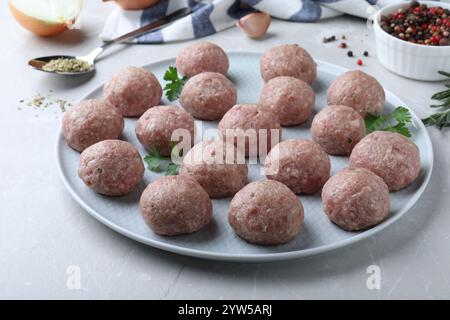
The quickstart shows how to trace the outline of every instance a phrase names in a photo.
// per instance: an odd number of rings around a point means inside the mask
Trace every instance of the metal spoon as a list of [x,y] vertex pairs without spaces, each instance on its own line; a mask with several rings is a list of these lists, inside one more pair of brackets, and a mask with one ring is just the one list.
[[[127,40],[132,39],[144,34],[161,29],[171,24],[177,20],[190,14],[191,10],[188,8],[182,8],[160,19],[124,35],[105,43],[88,54],[83,56],[56,55],[36,58],[29,61],[28,64],[31,68],[44,72],[70,76],[79,75],[85,75],[95,71],[95,61],[106,48],[114,44],[123,42]],[[50,61],[55,59],[76,59],[84,61],[88,63],[92,66],[89,70],[80,72],[69,72],[47,71],[42,68]]]

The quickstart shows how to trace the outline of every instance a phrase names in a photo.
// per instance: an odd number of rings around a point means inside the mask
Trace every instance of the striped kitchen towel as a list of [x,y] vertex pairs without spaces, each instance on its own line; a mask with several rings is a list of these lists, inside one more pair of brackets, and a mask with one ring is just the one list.
[[276,18],[297,22],[311,22],[344,14],[348,14],[364,18],[368,18],[376,12],[377,7],[403,0],[208,0],[160,0],[157,4],[147,9],[139,11],[124,11],[118,8],[110,15],[100,36],[104,40],[109,40],[131,31],[184,7],[190,7],[193,13],[179,20],[166,28],[142,36],[136,39],[136,43],[159,43],[201,38],[231,27],[236,24],[236,20],[249,13],[256,10],[266,12]]

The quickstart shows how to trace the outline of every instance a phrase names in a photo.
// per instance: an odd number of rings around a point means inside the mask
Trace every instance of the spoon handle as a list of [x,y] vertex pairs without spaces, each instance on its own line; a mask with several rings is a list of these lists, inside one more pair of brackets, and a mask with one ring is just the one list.
[[132,39],[144,34],[161,29],[178,20],[192,13],[190,8],[186,7],[175,11],[168,15],[150,23],[128,33],[106,42],[101,46],[97,48],[90,53],[84,58],[86,58],[93,63],[104,50],[108,47],[114,44],[123,42],[127,40]]
[[179,19],[188,15],[192,13],[189,7],[185,7],[177,10],[170,14],[150,23],[139,28],[126,34],[125,34],[105,43],[105,45],[112,43],[117,43],[125,41],[129,39],[135,38],[141,35],[154,31],[158,30],[174,22]]

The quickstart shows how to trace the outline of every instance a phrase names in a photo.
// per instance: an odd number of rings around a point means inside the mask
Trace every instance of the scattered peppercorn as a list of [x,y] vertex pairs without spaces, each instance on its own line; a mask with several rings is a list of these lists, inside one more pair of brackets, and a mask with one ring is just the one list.
[[369,52],[368,51],[364,51],[363,55],[366,57],[370,56],[369,55]]
[[342,40],[346,40],[346,36],[344,35],[342,35],[341,38]]
[[363,65],[363,60],[362,59],[358,59],[357,62],[358,65],[361,66]]
[[348,51],[347,53],[348,57],[353,57],[353,52],[352,51]]
[[336,41],[336,36],[335,35],[328,37],[324,37],[323,39],[323,43],[327,43],[331,42]]
[[401,9],[386,16],[381,16],[380,25],[383,30],[388,33],[399,39],[413,43],[434,46],[446,46],[450,45],[450,10],[439,7],[429,7],[425,4],[421,4],[417,1],[411,1],[409,5],[406,9]]
[[347,44],[345,42],[341,42],[343,43],[340,43],[339,48],[343,48],[343,49],[347,48]]

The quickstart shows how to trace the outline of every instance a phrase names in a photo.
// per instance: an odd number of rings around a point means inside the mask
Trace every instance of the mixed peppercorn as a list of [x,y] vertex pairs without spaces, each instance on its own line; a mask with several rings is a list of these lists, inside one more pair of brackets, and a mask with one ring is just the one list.
[[380,25],[383,30],[392,35],[402,40],[424,45],[437,46],[446,46],[450,45],[450,10],[439,7],[429,7],[425,4],[421,4],[417,1],[412,1],[406,9],[399,9],[397,12],[381,17]]

